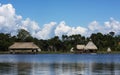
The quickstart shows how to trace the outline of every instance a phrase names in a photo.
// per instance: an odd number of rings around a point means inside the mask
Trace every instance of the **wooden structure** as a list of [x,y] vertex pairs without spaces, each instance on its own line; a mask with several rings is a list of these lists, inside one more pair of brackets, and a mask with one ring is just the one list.
[[12,54],[17,53],[36,53],[41,50],[40,49],[40,48],[32,42],[15,42],[14,44],[9,47],[9,49],[10,53],[14,53]]
[[85,45],[77,45],[76,48],[76,50],[77,48],[76,53],[83,53],[84,51],[84,49]]
[[96,53],[98,48],[97,47],[92,41],[89,41],[87,45],[86,45],[84,49],[85,49],[85,53]]

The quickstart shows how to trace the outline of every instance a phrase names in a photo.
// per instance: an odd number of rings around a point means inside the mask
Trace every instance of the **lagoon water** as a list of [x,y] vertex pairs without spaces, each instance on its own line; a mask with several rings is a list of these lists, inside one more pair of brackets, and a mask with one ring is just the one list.
[[2,54],[4,55],[0,55],[0,75],[120,75],[120,55],[118,54],[12,54]]

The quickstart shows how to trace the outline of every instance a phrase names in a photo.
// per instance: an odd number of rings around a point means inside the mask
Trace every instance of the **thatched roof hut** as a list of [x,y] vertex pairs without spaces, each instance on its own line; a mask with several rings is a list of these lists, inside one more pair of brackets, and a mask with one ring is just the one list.
[[77,45],[76,48],[79,49],[84,49],[85,45]]
[[85,46],[85,50],[89,52],[96,52],[98,48],[97,47],[92,41],[89,41],[87,45]]
[[90,49],[97,50],[98,49],[96,45],[91,41],[90,40],[86,46],[85,45],[85,50]]
[[76,53],[83,53],[84,51],[84,49],[85,45],[77,45],[76,48],[76,50],[77,48]]
[[39,47],[32,42],[15,42],[14,44],[9,47],[9,49],[39,49]]
[[29,52],[37,52],[40,48],[32,42],[15,42],[14,44],[9,47],[9,49],[12,53],[13,51],[16,52],[26,52],[24,51]]

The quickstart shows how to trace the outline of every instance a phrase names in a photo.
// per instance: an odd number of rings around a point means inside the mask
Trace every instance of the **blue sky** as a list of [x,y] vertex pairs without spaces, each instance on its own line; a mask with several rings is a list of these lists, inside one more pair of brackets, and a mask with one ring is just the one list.
[[68,25],[73,26],[81,25],[82,26],[86,27],[90,22],[95,20],[101,22],[99,23],[103,23],[105,21],[109,20],[110,17],[112,17],[116,19],[120,19],[120,9],[119,11],[120,4],[120,0],[2,0],[1,2],[2,4],[11,3],[14,7],[16,9],[16,13],[22,15],[24,19],[25,18],[28,17],[33,20],[37,21],[39,24],[40,25],[44,25],[42,24],[48,23],[52,21],[58,22],[63,21],[65,21]]
[[[111,31],[113,31],[117,34],[120,34],[120,9],[119,11],[120,5],[120,0],[0,0],[1,5],[0,8],[0,32],[10,33],[15,34],[15,31],[16,33],[17,29],[22,28],[28,30],[31,34],[31,35],[41,39],[47,39],[54,36],[60,36],[64,34],[65,35],[80,34],[86,36],[87,36],[93,33],[99,32],[103,33],[107,33]],[[15,26],[14,27],[14,28],[11,27]]]

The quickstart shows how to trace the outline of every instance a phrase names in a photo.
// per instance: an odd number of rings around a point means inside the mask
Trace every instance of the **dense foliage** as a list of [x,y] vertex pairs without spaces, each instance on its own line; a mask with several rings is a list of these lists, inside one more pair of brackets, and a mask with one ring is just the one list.
[[33,42],[37,45],[43,50],[41,51],[51,51],[55,52],[58,51],[62,52],[66,52],[71,51],[69,50],[73,47],[75,49],[77,44],[87,44],[87,43],[90,39],[95,43],[99,50],[105,50],[109,47],[113,50],[120,50],[120,45],[118,44],[120,41],[120,35],[115,36],[115,33],[113,32],[108,33],[110,34],[94,33],[90,35],[92,36],[88,37],[82,36],[79,34],[69,36],[65,35],[61,35],[63,36],[60,38],[58,36],[54,36],[53,38],[47,40],[39,39],[35,38],[30,35],[30,33],[23,29],[19,30],[18,29],[18,34],[16,36],[12,36],[9,34],[0,33],[0,50],[3,50],[4,51],[9,49],[7,48],[15,42]]

